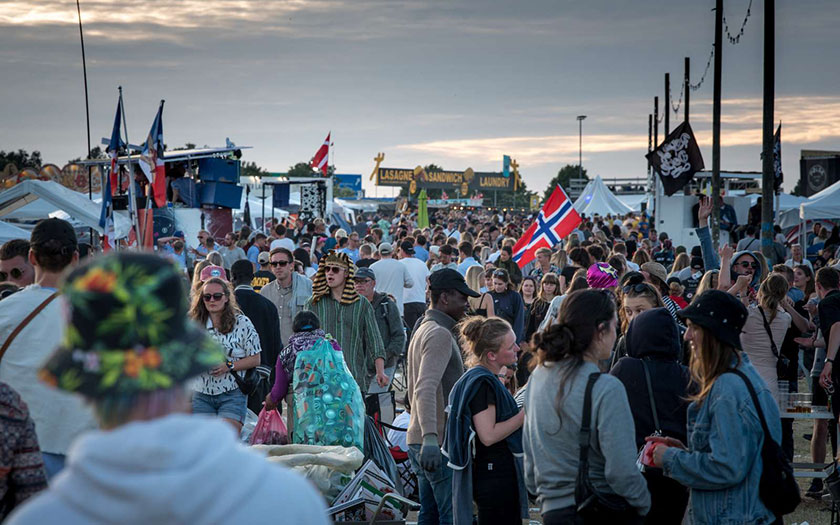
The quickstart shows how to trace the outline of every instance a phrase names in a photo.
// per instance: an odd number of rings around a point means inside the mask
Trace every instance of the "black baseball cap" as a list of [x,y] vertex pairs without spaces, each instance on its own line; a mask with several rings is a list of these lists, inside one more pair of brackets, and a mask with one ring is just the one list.
[[56,218],[43,219],[35,225],[30,237],[30,245],[34,248],[46,248],[50,250],[60,251],[61,249],[68,248],[74,251],[78,248],[78,242],[76,234],[70,223],[64,220]]
[[480,297],[479,293],[471,289],[466,283],[463,276],[457,271],[449,268],[434,271],[429,277],[430,287],[431,290],[455,290],[474,298]]
[[415,254],[414,245],[411,241],[405,240],[401,242],[399,246],[401,250],[408,254]]
[[690,267],[693,269],[697,268],[702,269],[704,268],[704,265],[702,257],[698,257],[696,256],[691,258]]

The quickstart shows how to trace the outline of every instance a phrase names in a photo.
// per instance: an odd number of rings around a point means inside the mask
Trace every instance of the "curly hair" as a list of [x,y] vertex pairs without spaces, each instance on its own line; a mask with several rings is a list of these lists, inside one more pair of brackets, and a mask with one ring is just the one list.
[[213,277],[198,286],[193,297],[189,314],[191,318],[199,322],[203,327],[207,322],[210,316],[203,299],[204,289],[211,284],[216,284],[222,287],[224,293],[228,299],[226,306],[222,313],[220,325],[214,327],[220,332],[225,334],[232,331],[236,321],[236,317],[240,312],[231,284],[221,278]]

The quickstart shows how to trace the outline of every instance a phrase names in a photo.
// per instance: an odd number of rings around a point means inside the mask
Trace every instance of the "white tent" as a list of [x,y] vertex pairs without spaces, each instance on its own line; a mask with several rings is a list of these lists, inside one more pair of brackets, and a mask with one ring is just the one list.
[[574,209],[579,213],[584,214],[591,217],[596,214],[603,216],[608,214],[615,215],[622,215],[633,211],[631,207],[625,204],[614,195],[606,186],[600,176],[596,176],[594,180],[590,180],[573,205]]
[[838,182],[812,196],[795,208],[784,213],[780,213],[780,227],[785,228],[796,226],[805,221],[824,219],[833,219],[840,218],[840,182]]
[[[0,193],[0,218],[11,214],[17,210],[21,210],[29,204],[39,199],[50,204],[53,211],[44,216],[43,212],[46,207],[38,209],[39,215],[28,217],[15,217],[20,218],[39,219],[57,215],[60,210],[85,227],[93,228],[102,234],[103,229],[99,224],[101,205],[89,200],[87,196],[52,181],[26,180]],[[128,236],[130,229],[130,221],[119,214],[114,214],[115,237],[119,239]]]
[[30,239],[30,232],[28,231],[0,220],[0,245],[12,239]]

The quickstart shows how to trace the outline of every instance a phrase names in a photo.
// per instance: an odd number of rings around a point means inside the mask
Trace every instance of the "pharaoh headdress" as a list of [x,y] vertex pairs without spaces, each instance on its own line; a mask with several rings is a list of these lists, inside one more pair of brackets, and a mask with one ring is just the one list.
[[351,304],[359,300],[359,296],[355,289],[354,280],[356,268],[347,254],[337,252],[331,249],[321,260],[317,271],[313,278],[313,292],[312,303],[316,303],[323,297],[330,295],[330,289],[326,282],[325,267],[329,265],[341,266],[347,269],[347,275],[340,302],[342,304]]

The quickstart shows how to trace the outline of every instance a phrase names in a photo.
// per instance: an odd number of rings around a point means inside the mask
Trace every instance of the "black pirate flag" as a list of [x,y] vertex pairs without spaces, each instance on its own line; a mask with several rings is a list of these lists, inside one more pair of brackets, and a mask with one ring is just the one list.
[[662,144],[646,156],[654,170],[659,173],[665,194],[669,197],[681,189],[692,179],[694,174],[705,167],[700,150],[698,146],[691,128],[688,122],[683,122],[666,137]]
[[783,175],[781,161],[781,121],[774,135],[774,147],[773,152],[774,158],[773,162],[774,166],[774,191],[779,193],[783,180]]

